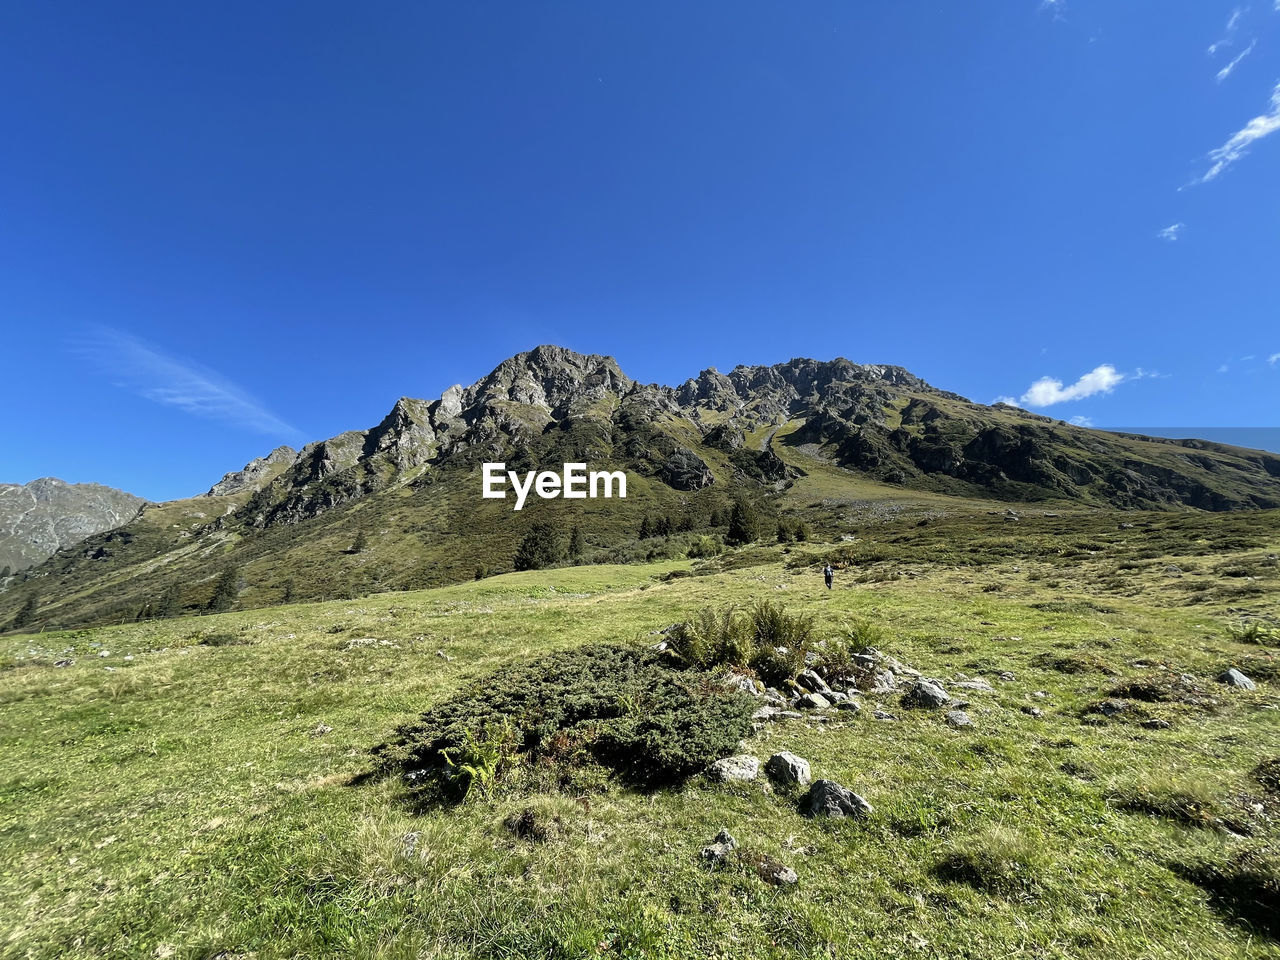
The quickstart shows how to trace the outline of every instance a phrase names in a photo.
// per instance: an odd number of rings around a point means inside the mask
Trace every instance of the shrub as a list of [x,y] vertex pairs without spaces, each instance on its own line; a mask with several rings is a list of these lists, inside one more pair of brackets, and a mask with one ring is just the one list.
[[543,520],[532,523],[518,547],[514,560],[515,570],[529,570],[546,568],[558,563],[564,556],[557,527],[553,522]]
[[760,601],[743,611],[733,607],[704,608],[674,630],[669,639],[671,650],[686,663],[702,668],[725,666],[754,669],[767,683],[777,684],[793,678],[805,668],[809,654],[814,650],[814,622],[812,616],[789,614],[780,606],[769,601]]
[[1272,646],[1280,646],[1280,629],[1254,617],[1246,617],[1227,625],[1227,632],[1230,638],[1238,642]]
[[487,792],[502,781],[563,786],[592,777],[590,767],[602,768],[631,784],[648,788],[680,783],[734,749],[739,740],[749,734],[755,702],[746,695],[724,689],[709,673],[679,665],[656,651],[619,646],[596,646],[560,653],[503,669],[399,728],[392,740],[374,749],[382,771],[400,773],[423,798],[457,801],[476,788]]
[[687,556],[692,559],[697,559],[713,557],[719,555],[723,550],[723,545],[718,538],[711,536],[698,536],[693,539],[687,551]]

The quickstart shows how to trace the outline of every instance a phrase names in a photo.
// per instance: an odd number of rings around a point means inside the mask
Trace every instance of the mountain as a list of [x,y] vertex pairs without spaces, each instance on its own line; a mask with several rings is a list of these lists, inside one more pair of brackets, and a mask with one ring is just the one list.
[[[283,447],[223,478],[203,496],[146,507],[127,525],[60,551],[37,569],[31,580],[0,595],[0,624],[11,610],[38,592],[43,622],[67,625],[155,615],[159,596],[173,594],[171,609],[200,609],[212,602],[217,579],[234,580],[242,606],[431,586],[511,568],[519,540],[534,519],[551,519],[564,534],[577,525],[584,561],[625,561],[686,550],[685,543],[636,536],[645,515],[663,517],[662,532],[718,534],[733,499],[751,497],[767,520],[794,514],[828,535],[846,531],[866,509],[989,510],[993,501],[1066,509],[1239,510],[1280,508],[1280,456],[1196,440],[1170,440],[1093,431],[1003,405],[984,406],[930,385],[901,367],[799,359],[770,366],[739,366],[725,375],[711,368],[675,387],[637,383],[611,359],[546,345],[508,359],[470,387],[452,386],[434,401],[402,397],[378,425],[307,445],[299,453]],[[557,469],[566,461],[628,472],[628,499],[537,500],[516,514],[510,501],[481,499],[481,463],[499,461],[510,470]]]
[[133,519],[146,501],[131,494],[98,484],[71,484],[52,477],[44,477],[23,485],[0,483],[0,571],[18,571],[42,562],[60,549],[78,544],[90,536],[122,525]]

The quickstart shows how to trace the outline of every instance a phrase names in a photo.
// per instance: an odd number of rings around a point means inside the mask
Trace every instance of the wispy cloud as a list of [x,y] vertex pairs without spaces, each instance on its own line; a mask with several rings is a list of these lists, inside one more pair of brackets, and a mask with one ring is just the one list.
[[[1065,15],[1066,5],[1065,0],[1041,0],[1040,10],[1052,12],[1054,21],[1061,21],[1065,20]],[[1280,4],[1280,0],[1276,1]]]
[[1185,224],[1180,222],[1171,225],[1158,231],[1157,236],[1161,239],[1170,242],[1176,241],[1179,237],[1180,232],[1184,229]]
[[1083,416],[1073,416],[1068,422],[1076,426],[1089,427],[1093,427],[1093,422],[1091,418]]
[[273,436],[295,440],[301,438],[301,432],[278,417],[242,388],[202,365],[167,354],[157,347],[129,334],[107,327],[95,327],[71,343],[74,351],[97,366],[118,386],[159,404],[174,407],[192,415]]
[[1229,365],[1224,363],[1220,365],[1217,369],[1217,373],[1222,374],[1228,373],[1230,369]]
[[[1280,353],[1274,353],[1269,356],[1267,362],[1271,365],[1276,365],[1280,360]],[[1277,10],[1280,11],[1280,0],[1277,0]]]
[[1081,376],[1074,384],[1066,385],[1061,380],[1046,376],[1034,382],[1022,396],[1020,402],[1023,406],[1043,407],[1085,398],[1093,395],[1110,393],[1114,388],[1125,380],[1126,376],[1109,364],[1104,364]]
[[1242,60],[1250,54],[1256,46],[1257,41],[1254,38],[1247,47],[1218,72],[1216,76],[1216,82],[1221,83],[1228,78]]
[[[1212,56],[1222,47],[1231,45],[1241,19],[1247,8],[1236,7],[1232,12],[1227,23],[1222,39],[1210,45],[1207,52]],[[1279,6],[1280,0],[1277,0]]]
[[1230,166],[1246,154],[1248,147],[1257,141],[1280,129],[1280,83],[1272,90],[1269,111],[1252,119],[1222,146],[1210,152],[1208,156],[1214,162],[1210,168],[1196,183],[1204,183],[1214,179]]

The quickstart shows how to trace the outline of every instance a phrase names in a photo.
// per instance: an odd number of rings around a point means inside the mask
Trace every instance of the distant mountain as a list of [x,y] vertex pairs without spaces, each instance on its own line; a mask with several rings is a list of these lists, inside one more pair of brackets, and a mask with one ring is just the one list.
[[[662,514],[681,530],[703,530],[735,497],[753,497],[768,515],[795,513],[822,527],[845,521],[849,505],[881,501],[924,502],[943,509],[976,509],[992,501],[1086,508],[1240,510],[1280,507],[1280,456],[1213,443],[1119,435],[1071,425],[1005,405],[984,406],[930,385],[900,367],[798,359],[771,366],[739,366],[725,375],[711,368],[675,387],[639,384],[625,375],[613,359],[546,345],[510,358],[470,387],[453,386],[435,400],[401,398],[379,425],[309,444],[296,454],[285,447],[227,476],[202,497],[147,507],[131,523],[52,556],[29,583],[0,595],[0,618],[31,591],[41,592],[47,621],[64,624],[152,615],[159,596],[176,590],[188,611],[209,601],[218,574],[236,568],[242,606],[433,585],[509,568],[522,533],[533,518],[553,518],[563,531],[579,525],[585,559],[626,560],[661,548],[636,542],[640,518]],[[480,499],[480,463],[503,460],[511,470],[557,469],[567,461],[628,471],[628,500],[537,501],[516,515],[510,502]]]
[[122,525],[133,519],[146,501],[129,493],[97,484],[72,484],[47,476],[23,485],[0,483],[0,572],[7,568],[15,572],[44,561],[60,549],[78,544],[90,536]]

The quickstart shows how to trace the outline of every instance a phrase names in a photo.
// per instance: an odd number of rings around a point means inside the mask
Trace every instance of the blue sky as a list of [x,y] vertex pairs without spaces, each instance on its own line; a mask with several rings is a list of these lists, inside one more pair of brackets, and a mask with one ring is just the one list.
[[1104,425],[1277,426],[1280,389],[1280,1],[1085,0],[922,3],[379,3],[76,3],[0,5],[0,297],[6,413],[0,428],[0,480],[23,482],[41,475],[104,482],[156,499],[194,494],[257,454],[377,423],[400,395],[435,397],[452,382],[470,383],[510,354],[546,341],[614,356],[633,378],[675,384],[703,369],[808,356],[901,364],[933,383],[985,403],[1006,396],[1047,415]]

